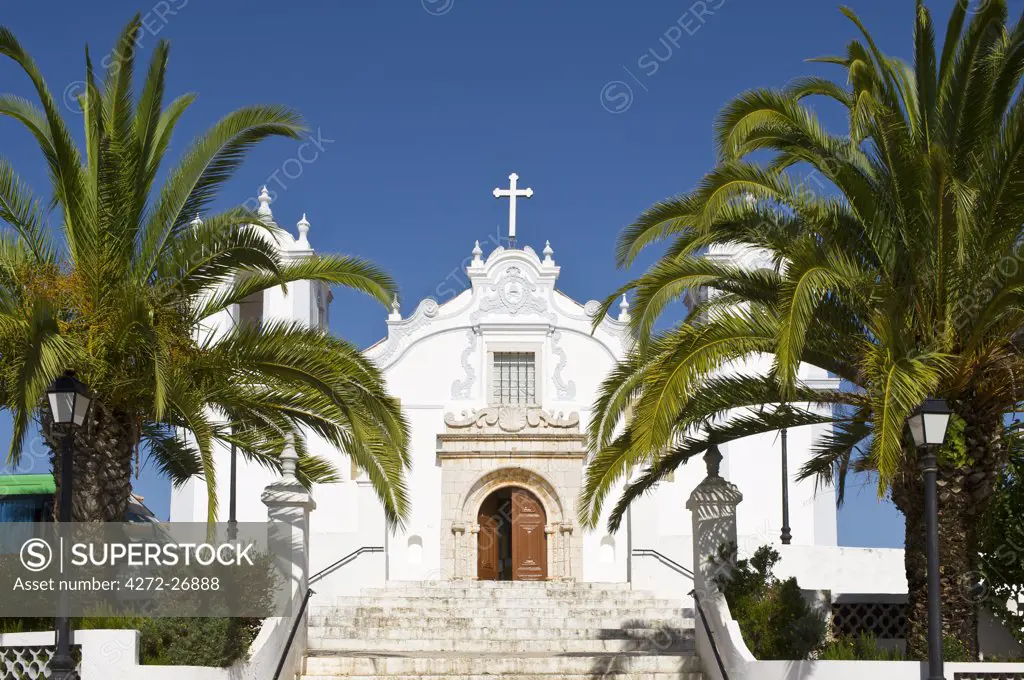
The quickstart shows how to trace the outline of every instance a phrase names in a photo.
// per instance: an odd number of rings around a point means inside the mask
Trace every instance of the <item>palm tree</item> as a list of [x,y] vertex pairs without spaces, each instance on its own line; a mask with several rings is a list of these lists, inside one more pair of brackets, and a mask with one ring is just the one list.
[[[312,432],[347,454],[369,475],[391,521],[400,521],[409,510],[404,474],[409,464],[406,423],[397,402],[387,394],[382,373],[351,344],[317,328],[281,322],[237,326],[219,338],[200,331],[202,322],[269,288],[304,280],[337,284],[366,293],[386,306],[396,292],[392,279],[373,264],[354,257],[323,255],[299,261],[283,261],[275,244],[276,227],[240,207],[195,222],[256,143],[273,136],[296,138],[304,131],[298,114],[281,106],[249,106],[230,113],[195,141],[158,187],[155,183],[176,125],[195,97],[188,93],[163,106],[169,44],[156,45],[138,97],[132,85],[140,20],[137,15],[122,31],[100,84],[86,49],[86,92],[79,98],[85,121],[84,155],[76,145],[37,66],[8,29],[0,27],[0,54],[16,62],[31,80],[40,105],[11,95],[0,95],[0,113],[21,122],[37,141],[52,180],[52,196],[36,198],[7,161],[0,158],[0,220],[11,228],[0,232],[0,404],[13,414],[13,436],[8,460],[17,463],[49,382],[69,368],[93,389],[95,405],[75,444],[73,514],[75,521],[121,521],[129,497],[132,462],[140,446],[175,484],[202,475],[208,488],[210,519],[216,516],[214,446],[235,445],[249,459],[276,468],[286,439],[297,441],[300,477],[306,483],[333,479],[333,466],[307,452],[301,433]],[[58,215],[59,229],[48,225],[50,209]]]
[[[602,385],[590,430],[593,454],[581,498],[581,521],[591,526],[600,521],[603,504],[615,483],[643,465],[610,516],[615,529],[627,504],[709,445],[779,428],[821,423],[833,425],[800,475],[837,486],[840,503],[850,468],[875,471],[881,494],[888,494],[906,517],[906,564],[911,612],[910,653],[925,656],[926,592],[922,491],[916,453],[903,433],[906,415],[927,396],[946,397],[957,414],[949,444],[940,455],[940,518],[944,631],[976,650],[976,612],[962,580],[975,572],[978,521],[1007,462],[1002,417],[1020,402],[1021,326],[1024,321],[1024,274],[1021,224],[1024,219],[1024,102],[1018,92],[1024,59],[1024,22],[1008,25],[1005,0],[990,0],[968,18],[965,1],[954,6],[940,51],[936,49],[931,15],[920,0],[916,4],[913,66],[883,54],[852,10],[842,9],[864,38],[849,42],[843,55],[816,59],[844,69],[842,81],[805,77],[782,89],[763,89],[742,93],[721,111],[715,130],[719,162],[694,191],[651,207],[619,238],[618,263],[628,267],[642,249],[667,240],[671,245],[655,265],[606,300],[605,313],[622,293],[633,291],[635,348]],[[823,96],[849,113],[846,135],[827,132],[805,99]],[[652,330],[667,305],[700,288],[715,291],[689,309],[683,322],[664,331]],[[816,392],[797,380],[802,362],[822,367],[841,379],[841,390]],[[721,248],[754,254],[773,264],[756,269],[701,258],[702,252]],[[758,357],[772,358],[768,374],[727,368]],[[802,171],[814,172],[815,182],[797,179]]]

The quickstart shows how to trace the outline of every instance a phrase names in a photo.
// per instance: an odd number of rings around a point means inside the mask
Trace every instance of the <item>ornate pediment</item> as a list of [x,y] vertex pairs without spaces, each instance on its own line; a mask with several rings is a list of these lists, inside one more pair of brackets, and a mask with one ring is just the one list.
[[482,285],[485,291],[480,300],[478,308],[470,317],[474,323],[486,315],[495,312],[516,316],[521,313],[545,314],[548,306],[546,296],[537,285],[533,284],[519,265],[512,265],[505,268],[497,283],[492,285]]
[[460,417],[448,412],[444,420],[450,434],[575,434],[579,432],[579,414],[574,412],[565,417],[561,412],[556,415],[538,408],[502,406],[462,412]]

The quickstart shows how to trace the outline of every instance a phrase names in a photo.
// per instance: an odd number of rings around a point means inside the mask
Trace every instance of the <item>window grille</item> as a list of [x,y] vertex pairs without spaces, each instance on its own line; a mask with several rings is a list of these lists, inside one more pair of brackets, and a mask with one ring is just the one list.
[[493,357],[493,403],[501,405],[533,405],[537,403],[536,394],[536,363],[535,354],[531,352],[494,352]]

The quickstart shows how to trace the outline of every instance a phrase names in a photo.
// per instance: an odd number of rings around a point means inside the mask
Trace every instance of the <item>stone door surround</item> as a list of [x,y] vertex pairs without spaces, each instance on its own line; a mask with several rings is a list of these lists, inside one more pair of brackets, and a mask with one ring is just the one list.
[[555,415],[537,408],[501,406],[445,416],[446,432],[437,436],[437,457],[442,470],[442,519],[441,526],[442,572],[447,579],[476,580],[477,573],[478,512],[483,501],[496,490],[507,487],[520,487],[533,493],[544,507],[547,520],[546,528],[548,580],[573,580],[582,570],[582,536],[575,523],[575,502],[580,489],[585,452],[585,437],[579,431],[579,414]]

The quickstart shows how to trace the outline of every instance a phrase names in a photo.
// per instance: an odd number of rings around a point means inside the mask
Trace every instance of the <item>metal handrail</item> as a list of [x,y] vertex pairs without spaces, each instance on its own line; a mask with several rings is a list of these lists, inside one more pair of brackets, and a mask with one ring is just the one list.
[[336,561],[313,575],[309,580],[310,585],[322,579],[342,566],[344,566],[362,554],[367,553],[384,553],[384,548],[380,546],[363,546]]
[[654,557],[670,568],[692,580],[694,576],[693,572],[670,558],[655,550],[651,549],[634,549],[631,553],[635,556],[647,556]]
[[696,608],[710,643],[718,666],[724,680],[728,680],[729,677],[717,646],[716,642],[706,618],[698,596],[696,590],[692,590],[689,594],[693,597]]
[[[310,599],[315,592],[312,587],[308,586],[299,609],[294,618],[287,642],[283,649],[272,680],[279,680],[285,665],[297,632]],[[363,546],[353,551],[310,577],[309,586],[325,577],[365,553],[384,553],[384,548],[380,546]]]
[[311,589],[307,589],[299,610],[296,615],[290,631],[288,639],[284,648],[273,676],[273,680],[279,680],[287,659],[298,628],[302,621],[303,615],[307,607],[309,599],[315,592]]

